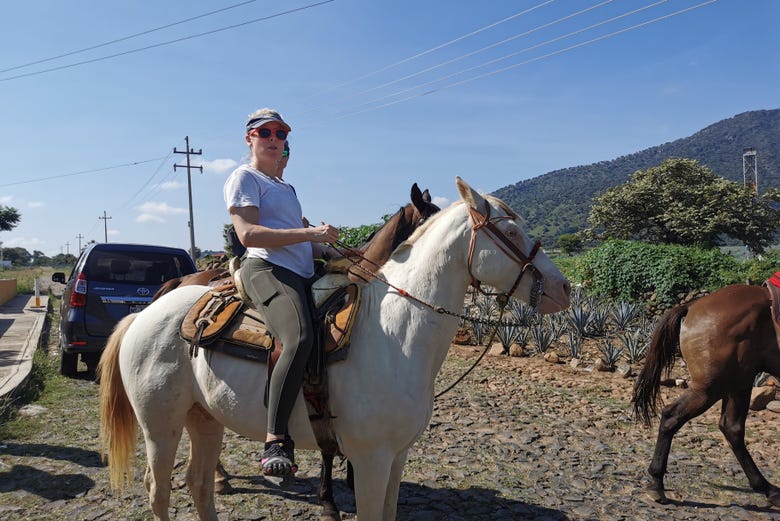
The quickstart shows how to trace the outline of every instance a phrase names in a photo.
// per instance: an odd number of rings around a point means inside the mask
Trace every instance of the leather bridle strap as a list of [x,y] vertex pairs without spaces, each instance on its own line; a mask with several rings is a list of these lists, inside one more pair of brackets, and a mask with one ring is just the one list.
[[473,275],[472,264],[477,232],[483,228],[490,232],[486,234],[499,248],[503,252],[521,268],[520,272],[512,287],[504,294],[507,298],[514,293],[527,270],[531,271],[537,281],[531,291],[530,304],[535,308],[541,293],[544,278],[539,269],[532,263],[541,246],[539,240],[535,243],[528,257],[498,229],[494,222],[505,219],[511,219],[511,216],[501,216],[490,219],[490,208],[488,204],[485,216],[474,208],[468,207],[473,224],[468,256],[468,267],[471,283],[478,291],[486,295],[500,295],[496,293],[488,293],[482,290],[479,280]]

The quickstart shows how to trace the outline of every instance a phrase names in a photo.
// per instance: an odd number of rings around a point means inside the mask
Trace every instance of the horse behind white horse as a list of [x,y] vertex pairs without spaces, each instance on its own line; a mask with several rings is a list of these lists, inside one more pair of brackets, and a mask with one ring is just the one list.
[[[329,366],[329,394],[334,429],[341,451],[354,465],[357,514],[361,521],[395,520],[400,482],[409,449],[427,426],[432,412],[435,381],[459,322],[456,316],[435,312],[429,306],[460,312],[469,283],[482,283],[535,305],[540,313],[553,313],[569,307],[570,284],[546,255],[521,230],[518,217],[500,200],[481,196],[459,178],[456,182],[462,201],[437,214],[394,252],[380,272],[384,281],[376,279],[364,287],[362,301],[347,358]],[[108,454],[112,485],[119,486],[132,477],[131,458],[135,450],[137,423],[143,429],[148,465],[144,480],[155,520],[169,520],[172,466],[183,429],[187,429],[191,442],[186,480],[201,520],[216,521],[212,476],[220,454],[224,426],[248,438],[263,440],[266,432],[266,411],[263,405],[266,367],[216,352],[200,350],[199,356],[190,359],[187,344],[180,339],[178,329],[186,312],[208,288],[190,285],[170,292],[133,318],[119,323],[101,359],[101,435]],[[298,398],[289,428],[297,448],[318,450],[302,396]]]

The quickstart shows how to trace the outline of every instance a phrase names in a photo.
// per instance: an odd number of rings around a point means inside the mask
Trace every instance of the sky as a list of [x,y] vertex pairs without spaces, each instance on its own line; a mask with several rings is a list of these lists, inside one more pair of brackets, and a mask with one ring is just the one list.
[[[42,0],[34,2],[5,2],[0,23],[0,203],[22,213],[19,226],[0,233],[3,248],[21,247],[49,255],[76,253],[90,241],[162,244],[190,249],[190,200],[195,244],[202,250],[223,250],[222,227],[230,222],[221,191],[229,172],[248,159],[244,128],[247,115],[262,106],[277,109],[291,126],[291,158],[284,176],[296,189],[307,219],[349,227],[376,223],[408,202],[412,183],[428,189],[440,207],[457,200],[456,175],[485,193],[558,169],[608,160],[690,135],[711,124],[746,111],[780,108],[780,0],[490,0],[298,1],[184,0],[113,2]],[[186,162],[186,137],[192,151],[189,181]]]

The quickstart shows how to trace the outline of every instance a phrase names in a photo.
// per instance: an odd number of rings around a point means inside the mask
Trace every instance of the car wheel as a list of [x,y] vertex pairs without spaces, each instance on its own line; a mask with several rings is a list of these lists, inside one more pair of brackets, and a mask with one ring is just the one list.
[[70,377],[72,378],[77,376],[78,366],[78,354],[71,353],[67,353],[63,352],[61,355],[60,373],[64,376]]

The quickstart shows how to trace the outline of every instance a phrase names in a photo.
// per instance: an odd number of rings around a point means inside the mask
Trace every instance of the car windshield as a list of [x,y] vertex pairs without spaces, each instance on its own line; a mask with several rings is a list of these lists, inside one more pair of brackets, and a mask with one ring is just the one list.
[[94,251],[89,257],[84,273],[88,280],[104,282],[121,282],[151,285],[159,285],[166,281],[191,273],[191,269],[186,259],[176,255],[157,252],[113,251]]

